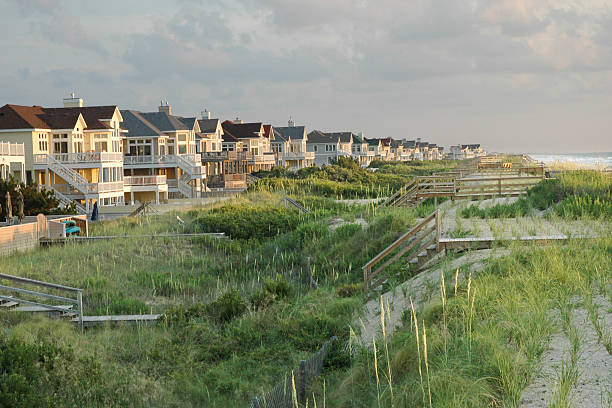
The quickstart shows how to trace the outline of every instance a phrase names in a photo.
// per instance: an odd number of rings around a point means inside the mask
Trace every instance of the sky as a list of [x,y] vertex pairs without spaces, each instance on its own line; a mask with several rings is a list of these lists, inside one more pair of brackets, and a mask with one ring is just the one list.
[[285,126],[289,117],[309,130],[364,132],[367,137],[419,138],[446,146],[459,143],[481,143],[488,151],[557,153],[612,151],[612,0],[169,0],[125,1],[0,0],[0,104],[61,106],[63,98],[74,92],[88,105],[115,104],[124,109],[155,111],[161,100],[168,101],[176,115],[193,116],[206,108],[222,120],[236,118]]

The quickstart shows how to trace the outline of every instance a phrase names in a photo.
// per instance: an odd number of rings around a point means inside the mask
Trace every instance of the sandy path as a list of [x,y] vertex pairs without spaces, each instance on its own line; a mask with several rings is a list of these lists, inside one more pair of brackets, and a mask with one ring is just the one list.
[[[469,252],[454,260],[436,265],[420,273],[392,290],[387,292],[382,295],[385,306],[389,303],[389,318],[386,325],[388,335],[392,333],[396,328],[402,324],[401,318],[404,311],[410,309],[410,298],[413,302],[415,307],[418,311],[429,302],[432,297],[440,294],[440,285],[441,275],[443,271],[447,282],[454,281],[455,270],[460,267],[459,280],[460,284],[466,278],[467,274],[483,269],[488,260],[507,255],[510,251],[503,249],[488,249],[477,251]],[[355,323],[361,328],[360,337],[361,344],[372,346],[372,339],[381,334],[380,305],[380,297],[366,302],[364,315]]]
[[[598,335],[586,309],[582,306],[576,306],[571,313],[571,324],[579,330],[579,350],[576,365],[578,376],[569,395],[570,406],[589,408],[606,408],[612,406],[612,356],[599,339]],[[571,343],[566,333],[559,331],[552,336],[547,349],[543,354],[540,362],[540,366],[535,372],[531,383],[523,392],[519,407],[542,408],[555,405],[559,387],[559,378],[563,363],[567,366],[571,365],[570,351]],[[604,333],[610,332],[612,320],[612,306],[603,296],[596,296],[593,301],[598,310],[602,327]]]

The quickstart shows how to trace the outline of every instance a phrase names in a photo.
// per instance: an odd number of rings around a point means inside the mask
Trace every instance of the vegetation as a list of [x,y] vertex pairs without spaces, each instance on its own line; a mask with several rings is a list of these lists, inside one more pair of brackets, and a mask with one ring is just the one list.
[[293,171],[282,168],[274,168],[270,171],[255,173],[263,178],[249,188],[253,191],[286,191],[293,194],[313,194],[326,197],[337,198],[376,198],[385,196],[397,190],[408,182],[414,176],[429,174],[434,171],[446,171],[451,169],[456,165],[456,161],[373,162],[368,169],[363,168],[352,158],[339,157],[335,163],[321,167],[311,167]]
[[[255,395],[262,396],[333,335],[339,340],[327,359],[323,376],[313,383],[309,406],[358,407],[425,406],[516,406],[551,335],[558,330],[576,333],[569,322],[558,324],[548,316],[556,310],[568,314],[575,296],[583,299],[603,343],[612,344],[592,299],[599,294],[612,301],[612,240],[605,238],[540,248],[511,248],[510,255],[489,261],[484,271],[444,270],[445,285],[423,289],[435,294],[424,308],[403,310],[405,319],[394,335],[385,334],[369,346],[355,343],[364,299],[362,265],[436,207],[429,199],[416,208],[376,208],[371,205],[350,204],[319,196],[302,186],[287,190],[265,187],[265,180],[345,182],[312,175],[320,170],[305,170],[306,177],[269,175],[248,192],[226,202],[181,213],[125,218],[90,225],[92,235],[130,235],[134,238],[54,246],[2,258],[2,272],[83,288],[86,314],[165,313],[164,321],[148,326],[96,327],[77,335],[69,323],[0,310],[0,406],[169,406],[246,406]],[[573,196],[586,196],[605,202],[607,181],[593,176],[587,184],[574,174],[558,181],[541,182],[527,197],[533,208],[561,208]],[[340,163],[336,175],[350,167],[350,174],[382,175],[409,172],[399,164],[381,165],[376,172]],[[148,237],[136,236],[195,231],[225,232],[231,239]],[[556,398],[561,405],[576,377],[575,359],[568,359]],[[400,261],[390,265],[388,286],[393,288],[412,274]],[[288,194],[310,210],[307,215],[283,204],[283,197]],[[463,236],[470,233],[458,223],[452,234]],[[179,214],[185,225],[176,223]]]
[[568,219],[575,219],[584,217],[597,218],[612,218],[612,176],[595,171],[576,171],[563,174],[557,179],[544,180],[528,191],[527,197],[521,198],[510,204],[499,204],[486,208],[481,208],[477,205],[472,205],[461,210],[461,216],[465,218],[477,217],[482,218],[503,218],[520,217],[530,214],[533,209],[546,210],[552,207],[552,211],[558,216]]
[[53,214],[76,214],[76,208],[74,204],[67,207],[59,207],[60,203],[52,191],[43,189],[39,190],[37,184],[32,184],[26,185],[17,181],[16,179],[11,178],[8,180],[0,180],[0,204],[2,204],[2,210],[0,213],[0,219],[4,220],[7,214],[6,201],[6,195],[8,191],[11,197],[12,213],[15,217],[18,213],[17,191],[20,190],[24,199],[24,215]]

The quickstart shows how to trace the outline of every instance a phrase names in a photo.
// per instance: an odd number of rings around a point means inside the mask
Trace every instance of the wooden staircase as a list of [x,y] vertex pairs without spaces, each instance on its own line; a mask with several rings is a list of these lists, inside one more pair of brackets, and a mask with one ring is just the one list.
[[286,195],[283,199],[287,207],[290,205],[297,209],[303,213],[309,213],[309,210],[304,207],[296,201],[291,198],[287,196]]
[[440,252],[441,216],[440,209],[437,209],[417,225],[401,236],[386,248],[374,257],[362,267],[364,274],[364,291],[377,288],[387,282],[388,276],[384,274],[385,270],[392,264],[401,260],[406,263],[405,267],[411,269],[418,270]]

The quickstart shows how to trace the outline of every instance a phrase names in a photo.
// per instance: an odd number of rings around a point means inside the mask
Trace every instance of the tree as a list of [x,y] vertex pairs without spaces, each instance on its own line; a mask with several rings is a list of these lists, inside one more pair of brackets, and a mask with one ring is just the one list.
[[24,185],[12,177],[7,180],[0,180],[0,199],[2,202],[2,206],[0,215],[0,219],[6,219],[7,209],[5,198],[8,190],[12,198],[11,205],[13,214],[18,214],[19,210],[17,196],[17,190],[20,189],[23,196],[24,211],[24,215],[53,214],[76,214],[76,205],[74,204],[63,208],[59,207],[60,202],[52,191],[41,189],[40,192],[36,184]]

